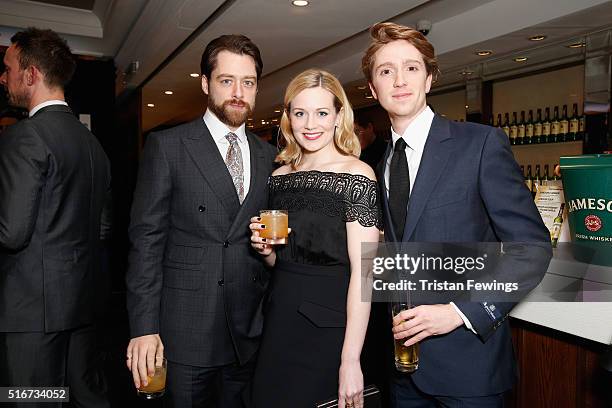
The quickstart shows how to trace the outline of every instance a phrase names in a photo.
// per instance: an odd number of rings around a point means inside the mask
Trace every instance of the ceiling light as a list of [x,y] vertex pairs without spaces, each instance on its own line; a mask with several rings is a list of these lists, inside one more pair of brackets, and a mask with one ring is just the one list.
[[190,76],[194,78],[198,78],[200,75],[197,73],[191,73]]
[[279,109],[275,109],[274,112],[276,113],[280,113],[281,111],[280,107]]
[[573,43],[568,45],[567,47],[572,48],[579,48],[586,47],[586,43],[581,41],[579,42]]
[[490,50],[481,50],[476,52],[476,54],[479,56],[488,56],[492,54],[493,52]]
[[520,56],[522,57],[518,57],[514,58],[514,61],[517,62],[522,62],[527,61],[528,58],[524,56]]
[[366,95],[365,98],[368,99],[373,99],[373,96],[371,95]]
[[465,106],[466,111],[469,107],[469,105],[465,105]]
[[167,95],[172,95],[173,93],[173,91],[169,90],[167,90],[163,92]]
[[304,7],[309,5],[309,1],[305,0],[293,0],[292,3],[295,6],[300,7]]
[[540,34],[538,35],[534,35],[528,38],[531,41],[541,41],[547,38],[547,36],[545,35]]
[[152,108],[156,106],[152,103],[148,103],[147,106],[148,107]]
[[359,90],[363,90],[367,89],[367,85],[362,85],[355,87]]

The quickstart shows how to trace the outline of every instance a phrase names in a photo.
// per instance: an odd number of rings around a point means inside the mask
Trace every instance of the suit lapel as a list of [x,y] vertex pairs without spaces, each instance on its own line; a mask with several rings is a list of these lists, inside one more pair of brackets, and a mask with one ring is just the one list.
[[447,120],[435,114],[424,149],[416,179],[410,197],[405,228],[402,240],[408,241],[413,233],[431,193],[435,188],[446,165],[453,147],[452,138]]
[[188,153],[194,161],[200,172],[220,201],[224,203],[229,213],[233,216],[238,212],[240,205],[236,191],[233,182],[226,165],[212,136],[202,119],[193,122],[193,130],[181,138]]
[[248,219],[252,216],[256,215],[255,212],[264,208],[251,208],[256,196],[261,192],[261,188],[266,185],[266,181],[268,176],[266,169],[266,160],[263,147],[255,140],[258,136],[250,132],[246,132],[249,145],[250,157],[250,180],[249,191],[242,204],[229,231],[228,236],[231,236],[239,226],[245,226],[244,216]]

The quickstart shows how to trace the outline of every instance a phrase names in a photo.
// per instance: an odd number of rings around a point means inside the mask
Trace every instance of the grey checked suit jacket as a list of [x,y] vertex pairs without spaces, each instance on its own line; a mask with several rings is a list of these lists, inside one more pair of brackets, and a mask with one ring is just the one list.
[[262,329],[262,307],[269,274],[250,245],[249,219],[268,205],[267,179],[272,171],[276,150],[247,131],[250,152],[251,175],[249,192],[241,206],[231,177],[214,141],[203,120],[199,118],[192,122],[150,135],[147,140],[134,195],[129,233],[132,244],[127,280],[127,303],[132,337],[160,332],[168,359],[178,363],[203,367],[226,364],[237,359],[241,363],[248,361],[257,349]]

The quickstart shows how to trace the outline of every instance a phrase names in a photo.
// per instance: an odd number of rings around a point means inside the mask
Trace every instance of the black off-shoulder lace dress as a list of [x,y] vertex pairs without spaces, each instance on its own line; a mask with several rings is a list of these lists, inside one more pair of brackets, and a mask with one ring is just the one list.
[[272,275],[269,298],[264,317],[264,331],[253,382],[253,401],[256,408],[291,407],[314,407],[315,403],[337,396],[339,368],[346,324],[346,304],[350,274],[346,227],[346,222],[359,222],[362,226],[383,228],[377,183],[364,176],[341,173],[304,171],[271,177],[269,182],[270,196],[270,208],[289,210],[289,225],[292,229],[287,246],[276,246],[277,260]]

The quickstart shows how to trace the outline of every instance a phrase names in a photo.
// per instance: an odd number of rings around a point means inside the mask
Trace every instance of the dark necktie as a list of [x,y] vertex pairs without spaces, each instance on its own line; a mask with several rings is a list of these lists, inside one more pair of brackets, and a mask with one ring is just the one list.
[[405,150],[407,145],[402,137],[395,142],[393,154],[389,169],[389,207],[393,226],[398,240],[402,239],[407,212],[407,208],[409,200],[410,188],[410,183],[409,170]]

